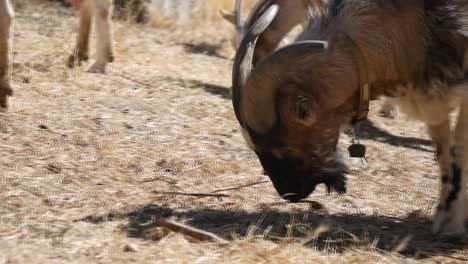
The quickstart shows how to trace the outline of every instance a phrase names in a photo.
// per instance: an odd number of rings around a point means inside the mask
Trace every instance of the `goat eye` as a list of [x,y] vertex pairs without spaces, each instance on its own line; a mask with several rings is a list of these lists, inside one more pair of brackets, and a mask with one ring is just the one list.
[[297,117],[303,120],[307,119],[310,114],[309,109],[302,103],[298,103],[296,106],[296,111]]
[[302,124],[307,126],[311,125],[316,121],[317,117],[317,112],[318,106],[312,101],[308,99],[304,98],[299,98],[295,103],[294,110],[294,114],[297,122],[302,123]]

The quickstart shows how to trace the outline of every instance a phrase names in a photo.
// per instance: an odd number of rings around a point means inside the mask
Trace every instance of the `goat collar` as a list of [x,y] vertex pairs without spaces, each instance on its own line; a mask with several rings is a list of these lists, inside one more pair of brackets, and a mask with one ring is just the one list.
[[358,65],[359,77],[360,94],[359,99],[359,103],[356,114],[352,117],[352,125],[356,124],[367,119],[368,114],[369,110],[370,94],[370,83],[368,77],[368,69],[366,61],[360,48],[356,43],[348,34],[344,33],[344,34],[349,40],[353,55]]

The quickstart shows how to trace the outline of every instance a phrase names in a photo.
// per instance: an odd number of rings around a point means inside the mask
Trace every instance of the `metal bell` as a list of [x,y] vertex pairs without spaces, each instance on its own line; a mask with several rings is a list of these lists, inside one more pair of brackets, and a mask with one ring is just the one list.
[[366,152],[366,147],[363,145],[359,143],[353,143],[352,145],[348,147],[348,149],[350,157],[355,158],[365,158]]

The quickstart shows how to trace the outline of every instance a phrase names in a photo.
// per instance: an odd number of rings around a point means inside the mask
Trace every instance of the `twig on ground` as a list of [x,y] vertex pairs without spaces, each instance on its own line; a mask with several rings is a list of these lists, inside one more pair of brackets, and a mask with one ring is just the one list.
[[387,215],[379,215],[375,217],[381,218],[385,218],[398,221],[407,224],[417,226],[426,230],[431,230],[429,229],[431,228],[426,225],[424,225],[408,221],[405,219],[400,218],[398,217]]
[[194,193],[176,192],[168,192],[152,191],[152,193],[170,195],[176,195],[185,196],[204,197],[218,197],[222,198],[227,197],[231,197],[230,195],[224,194],[203,193]]
[[118,76],[122,78],[132,82],[140,85],[145,87],[146,88],[154,88],[153,86],[145,82],[137,80],[134,78],[130,77],[127,73],[122,73],[124,74],[115,74]]
[[183,224],[174,221],[169,219],[160,219],[159,222],[160,226],[165,228],[171,231],[183,234],[192,238],[199,241],[207,241],[221,243],[227,243],[228,241],[224,239],[223,239],[215,234],[202,230]]
[[329,231],[330,229],[330,227],[325,225],[321,225],[317,227],[310,236],[309,238],[308,238],[304,241],[302,243],[303,246],[307,246],[310,245],[319,238],[320,235]]
[[257,185],[268,182],[268,180],[262,180],[264,181],[260,181],[252,183],[239,186],[235,187],[233,187],[222,189],[215,190],[210,193],[214,193],[226,191],[236,190],[240,189]]

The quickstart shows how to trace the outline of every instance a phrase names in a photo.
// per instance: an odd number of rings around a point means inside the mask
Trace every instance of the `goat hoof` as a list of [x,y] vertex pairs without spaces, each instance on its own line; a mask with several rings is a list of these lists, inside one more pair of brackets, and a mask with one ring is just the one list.
[[458,217],[460,216],[454,214],[452,210],[448,211],[442,210],[436,214],[432,228],[432,233],[435,235],[439,235],[443,237],[454,238],[465,238],[466,232],[464,225],[464,221],[463,217]]
[[73,68],[75,65],[75,56],[71,55],[70,55],[67,61],[67,65],[69,68]]
[[391,119],[395,119],[398,115],[398,111],[395,109],[387,110],[389,109],[381,109],[379,112],[379,116]]
[[81,66],[81,62],[83,61],[87,61],[88,59],[88,55],[86,54],[80,54],[76,55],[70,55],[67,62],[67,66],[70,68],[74,68],[76,66]]
[[99,63],[94,63],[87,71],[87,72],[92,73],[104,74],[105,72],[105,64]]
[[8,105],[7,100],[8,100],[8,96],[4,95],[0,95],[0,112],[4,112],[8,109]]
[[6,96],[0,96],[0,112],[3,112],[7,110],[8,109],[7,98]]
[[13,95],[13,91],[10,86],[8,82],[3,82],[5,81],[0,80],[0,111],[5,111],[8,107],[7,101],[9,96]]
[[115,60],[115,56],[113,54],[109,54],[108,57],[108,62],[114,62]]

